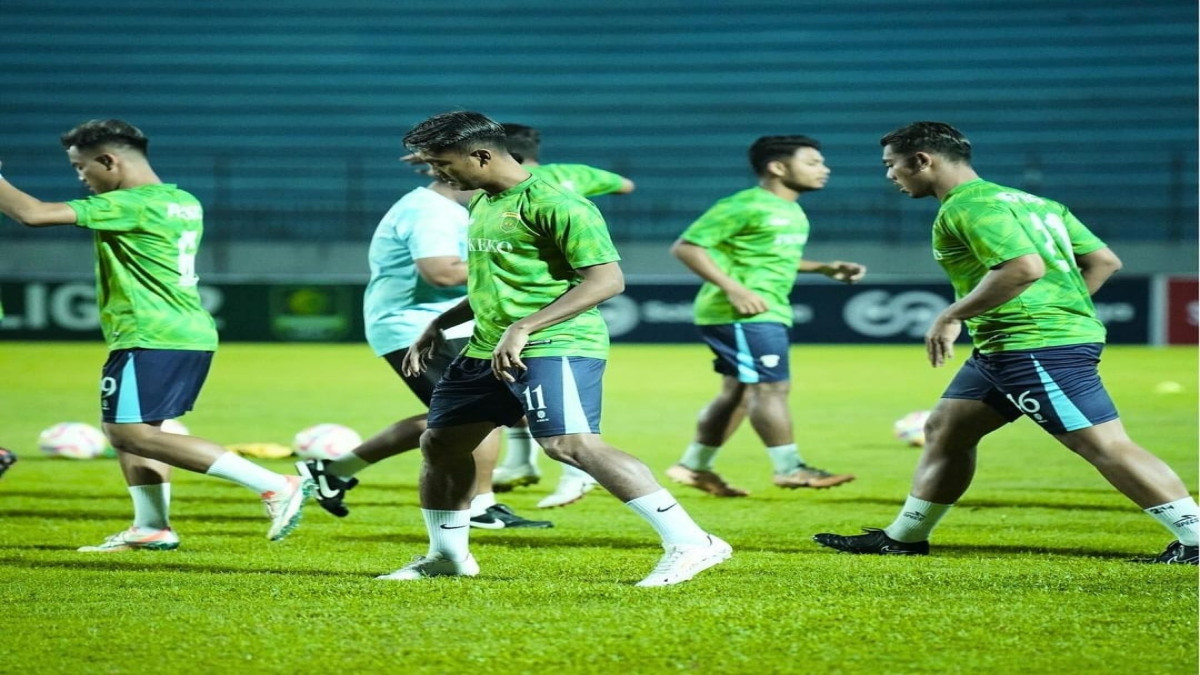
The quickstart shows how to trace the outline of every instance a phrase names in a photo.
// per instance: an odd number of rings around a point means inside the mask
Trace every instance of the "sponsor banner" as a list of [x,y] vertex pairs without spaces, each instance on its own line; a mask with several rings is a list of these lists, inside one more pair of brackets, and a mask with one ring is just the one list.
[[[200,287],[204,306],[214,315],[223,341],[363,342],[362,284],[296,284],[213,284]],[[902,283],[846,285],[817,283],[797,285],[791,297],[795,324],[791,335],[796,343],[921,343],[929,322],[954,299],[947,283]],[[0,323],[0,339],[25,340],[101,340],[94,286],[86,282],[35,282],[0,283],[0,299],[7,314]],[[685,343],[698,341],[692,315],[692,304],[697,284],[649,284],[629,283],[624,294],[601,305],[614,342],[649,343]],[[1096,298],[1097,313],[1107,323],[1110,343],[1143,344],[1150,339],[1150,326],[1162,318],[1150,317],[1150,278],[1113,279]],[[1194,344],[1196,332],[1196,281],[1191,279],[1190,291],[1180,290],[1180,298],[1190,298],[1190,335]]]
[[1200,338],[1200,330],[1198,330],[1198,316],[1200,312],[1198,301],[1200,294],[1200,281],[1193,277],[1173,277],[1166,280],[1166,304],[1164,315],[1167,344],[1181,344],[1196,345]]

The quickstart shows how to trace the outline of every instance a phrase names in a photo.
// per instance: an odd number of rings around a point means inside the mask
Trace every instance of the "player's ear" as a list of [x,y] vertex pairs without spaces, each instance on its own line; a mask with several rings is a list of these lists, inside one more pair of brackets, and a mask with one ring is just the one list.
[[104,153],[97,156],[94,160],[104,166],[106,170],[112,170],[116,163],[116,159],[112,154]]
[[470,153],[470,156],[475,158],[478,162],[481,168],[491,161],[493,157],[491,151],[485,148],[481,148],[475,150]]
[[932,157],[929,153],[918,151],[911,156],[910,163],[910,167],[914,172],[921,171],[928,168],[932,165]]
[[783,161],[778,160],[774,160],[767,163],[766,168],[769,174],[776,177],[784,176],[786,173],[786,167]]

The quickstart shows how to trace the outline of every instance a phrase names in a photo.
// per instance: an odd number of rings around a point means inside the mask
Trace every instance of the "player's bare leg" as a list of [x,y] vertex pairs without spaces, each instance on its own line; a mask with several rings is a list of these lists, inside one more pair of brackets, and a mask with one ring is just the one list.
[[739,497],[748,495],[747,491],[728,485],[714,469],[714,461],[719,450],[738,428],[747,413],[747,387],[732,376],[723,376],[721,392],[701,410],[697,423],[695,439],[686,449],[679,462],[667,469],[666,475],[677,483],[689,486],[719,497]]
[[772,481],[776,486],[789,489],[800,488],[828,488],[852,481],[856,477],[852,474],[837,474],[808,465],[799,452],[795,440],[791,413],[789,405],[790,380],[748,384],[747,416],[756,433],[764,444],[774,470]]

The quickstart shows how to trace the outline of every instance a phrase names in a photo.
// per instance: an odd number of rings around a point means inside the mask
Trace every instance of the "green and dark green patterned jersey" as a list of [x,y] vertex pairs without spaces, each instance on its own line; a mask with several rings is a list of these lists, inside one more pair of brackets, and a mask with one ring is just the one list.
[[[489,359],[507,326],[545,307],[581,281],[577,269],[620,260],[603,218],[593,204],[577,194],[534,176],[496,195],[477,194],[469,205],[468,246],[468,296],[475,318],[474,332],[464,353],[471,358]],[[530,335],[530,342],[549,341],[523,350],[522,356],[581,356],[607,359],[609,340],[608,329],[596,307]]]
[[737,312],[721,289],[709,282],[702,284],[694,304],[695,324],[700,325],[718,325],[739,322],[772,322],[793,325],[793,313],[789,298],[809,234],[809,221],[798,203],[784,199],[760,187],[752,187],[721,199],[687,228],[681,236],[683,240],[704,248],[719,268],[730,277],[764,299],[768,307],[766,312],[748,317]]
[[615,173],[581,164],[561,164],[555,163],[525,167],[534,175],[547,181],[560,185],[568,190],[587,197],[605,195],[619,191],[624,183],[623,177]]
[[75,211],[78,225],[93,231],[96,253],[96,278],[101,327],[110,350],[137,348],[213,351],[219,342],[214,321],[201,304],[194,260],[203,234],[202,207],[195,197],[171,184],[150,184],[133,188],[117,190],[66,203]]
[[983,352],[1012,351],[1064,345],[1104,342],[1106,331],[1098,317],[1075,258],[1107,246],[1061,204],[1025,192],[978,179],[957,186],[946,194],[933,226],[932,240],[934,257],[948,274],[958,299],[973,291],[990,269],[1003,262],[1028,254],[1039,254],[1045,265],[1045,275],[1015,298],[965,322],[978,349]]

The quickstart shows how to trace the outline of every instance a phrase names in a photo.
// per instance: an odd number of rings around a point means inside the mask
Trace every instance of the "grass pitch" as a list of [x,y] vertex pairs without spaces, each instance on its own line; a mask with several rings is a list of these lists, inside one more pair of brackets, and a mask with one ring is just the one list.
[[[371,578],[399,567],[427,547],[415,487],[420,458],[414,453],[366,470],[348,500],[353,514],[339,521],[311,503],[299,530],[284,542],[269,543],[259,500],[245,488],[181,471],[174,478],[173,524],[183,539],[179,551],[83,555],[73,550],[126,527],[132,511],[115,460],[60,461],[41,457],[34,446],[39,430],[65,420],[95,422],[103,348],[97,345],[0,343],[0,441],[22,459],[0,481],[0,673],[312,672],[383,673],[651,673],[684,671],[738,673],[1195,673],[1197,669],[1197,569],[1129,564],[1128,557],[1158,553],[1171,537],[1106,484],[1094,470],[1024,420],[996,434],[982,446],[975,486],[935,532],[933,555],[915,560],[838,555],[809,541],[819,531],[849,532],[889,523],[905,495],[917,453],[889,437],[892,420],[932,405],[953,371],[925,366],[921,347],[795,346],[793,403],[801,452],[815,466],[858,474],[854,483],[827,491],[786,491],[770,486],[770,462],[747,426],[724,448],[717,467],[730,482],[753,492],[747,499],[719,500],[679,486],[671,488],[696,520],[734,545],[734,559],[681,586],[646,590],[631,585],[651,570],[660,553],[651,529],[603,491],[561,510],[539,511],[533,505],[553,487],[559,470],[543,457],[544,482],[500,497],[520,512],[554,520],[552,531],[472,531],[473,550],[484,570],[476,579],[384,584]],[[317,422],[340,422],[367,434],[420,409],[416,399],[364,346],[232,345],[223,346],[197,409],[183,420],[194,434],[225,443],[290,440],[295,431]],[[616,346],[606,381],[605,437],[661,471],[676,460],[691,435],[694,416],[718,386],[703,346]],[[1194,490],[1197,480],[1197,349],[1112,347],[1101,371],[1133,437],[1168,461]],[[1183,392],[1158,393],[1163,381],[1180,382]],[[264,462],[286,472],[290,461]]]

